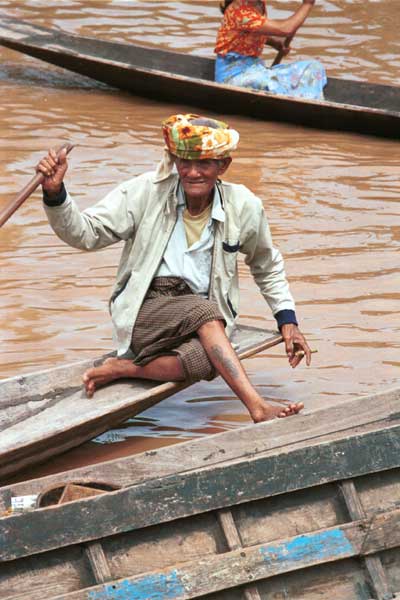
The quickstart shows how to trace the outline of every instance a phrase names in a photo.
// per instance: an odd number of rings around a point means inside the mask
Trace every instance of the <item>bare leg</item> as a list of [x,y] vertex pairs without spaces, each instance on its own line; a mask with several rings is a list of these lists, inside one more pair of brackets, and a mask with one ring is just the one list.
[[169,355],[159,357],[142,367],[135,365],[131,360],[114,358],[107,359],[101,366],[90,369],[84,373],[83,380],[86,390],[87,396],[91,398],[97,388],[112,381],[123,378],[133,378],[150,379],[158,381],[184,381],[184,374],[180,360],[177,356]]
[[210,321],[200,327],[197,333],[204,348],[211,362],[229,386],[244,404],[248,410],[254,422],[259,422],[268,420],[277,417],[284,417],[296,414],[303,408],[303,403],[293,403],[284,408],[270,405],[259,395],[249,380],[225,333],[224,327],[221,321]]
[[[296,403],[290,404],[284,408],[271,405],[262,398],[251,384],[241,364],[226,335],[222,322],[216,320],[207,323],[200,327],[197,333],[204,348],[211,362],[222,377],[247,408],[254,422],[260,422],[279,417],[284,417],[296,414],[303,408],[303,403]],[[158,357],[143,367],[136,366],[131,360],[112,358],[106,360],[101,366],[90,369],[84,373],[83,379],[88,397],[92,397],[97,388],[112,381],[123,378],[135,378],[150,379],[158,381],[184,381],[184,374],[179,357],[172,355]]]

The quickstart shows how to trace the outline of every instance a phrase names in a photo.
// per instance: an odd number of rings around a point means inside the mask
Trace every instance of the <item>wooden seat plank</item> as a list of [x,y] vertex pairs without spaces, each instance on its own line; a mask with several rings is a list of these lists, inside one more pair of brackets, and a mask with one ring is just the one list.
[[[0,381],[0,421],[2,429],[0,437],[0,480],[5,478],[30,465],[40,462],[86,441],[121,423],[125,420],[153,406],[162,400],[190,386],[190,383],[163,383],[141,380],[125,380],[115,382],[98,390],[94,399],[87,398],[82,383],[82,375],[91,365],[99,363],[102,359],[92,361],[86,361],[70,366],[65,366],[39,373]],[[279,333],[243,325],[238,327],[233,334],[232,343],[236,345],[239,358],[242,359],[279,344],[283,340]],[[17,410],[17,418],[15,414],[17,408],[25,411],[23,415]]]

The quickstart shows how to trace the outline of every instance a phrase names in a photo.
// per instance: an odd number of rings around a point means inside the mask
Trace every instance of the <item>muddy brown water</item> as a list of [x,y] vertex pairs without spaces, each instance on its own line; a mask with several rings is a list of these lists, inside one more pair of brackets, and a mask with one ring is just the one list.
[[[400,229],[400,175],[398,142],[341,133],[314,131],[234,116],[228,122],[241,132],[241,144],[226,178],[246,185],[263,198],[275,243],[283,253],[302,328],[312,346],[318,349],[311,366],[290,370],[280,346],[244,362],[251,379],[266,398],[303,401],[309,411],[398,385],[400,372],[399,265]],[[74,144],[66,186],[83,209],[102,197],[117,183],[153,168],[161,155],[160,121],[170,114],[189,109],[177,99],[177,104],[158,103],[134,97],[5,49],[0,49],[0,162],[1,204],[12,198],[33,174],[33,167],[46,149],[65,140]],[[102,354],[112,346],[107,303],[121,249],[118,245],[96,253],[82,253],[64,245],[50,230],[36,192],[0,231],[0,379]],[[69,32],[123,42],[134,41],[191,53],[210,55],[220,17],[217,2],[31,1],[0,0],[0,12],[44,25],[59,27]],[[398,0],[357,1],[321,0],[294,42],[291,59],[313,57],[323,60],[329,75],[400,85],[400,42],[398,36]],[[243,426],[249,422],[246,412],[220,378],[211,383],[199,383],[99,439],[104,443],[88,443],[31,473],[59,470]],[[241,319],[250,325],[275,327],[270,313],[243,263],[241,267]],[[287,16],[296,3],[273,2],[270,8],[271,17]]]

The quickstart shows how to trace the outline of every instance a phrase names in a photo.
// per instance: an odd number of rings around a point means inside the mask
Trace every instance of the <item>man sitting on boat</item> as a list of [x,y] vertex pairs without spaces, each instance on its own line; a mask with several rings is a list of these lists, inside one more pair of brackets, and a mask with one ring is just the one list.
[[224,17],[218,33],[215,51],[217,55],[216,64],[215,81],[288,96],[312,99],[323,99],[323,89],[327,82],[325,70],[322,64],[315,60],[301,60],[290,64],[267,67],[260,57],[266,43],[278,50],[280,58],[288,53],[290,41],[298,29],[304,22],[316,0],[303,0],[301,6],[291,17],[281,20],[272,20],[267,17],[265,0],[225,0],[221,6]]
[[312,359],[310,349],[297,324],[294,304],[285,275],[282,256],[273,244],[261,201],[244,186],[220,181],[232,161],[230,154],[237,146],[239,134],[221,121],[190,114],[173,116],[162,123],[166,147],[163,160],[156,171],[143,174],[121,184],[96,205],[80,212],[62,183],[67,169],[66,152],[58,160],[54,149],[38,163],[37,170],[45,175],[43,186],[45,210],[53,230],[65,243],[83,250],[95,250],[123,240],[124,245],[110,308],[118,349],[118,357],[108,359],[103,365],[88,370],[83,377],[88,397],[101,385],[120,378],[142,378],[160,381],[188,381],[209,380],[220,374],[246,407],[255,422],[297,414],[303,407],[302,403],[293,403],[284,408],[270,405],[258,393],[250,382],[229,340],[238,314],[238,252],[243,253],[255,280],[272,311],[283,336],[290,365],[295,368],[305,354],[308,365]]

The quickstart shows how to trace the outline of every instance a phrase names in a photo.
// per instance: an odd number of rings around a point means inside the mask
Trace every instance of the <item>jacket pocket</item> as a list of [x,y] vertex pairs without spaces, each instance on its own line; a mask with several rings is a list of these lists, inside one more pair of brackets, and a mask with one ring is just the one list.
[[235,253],[239,251],[240,247],[240,242],[238,241],[237,243],[233,244],[229,244],[229,243],[224,241],[222,244],[223,248],[224,251],[230,253]]

